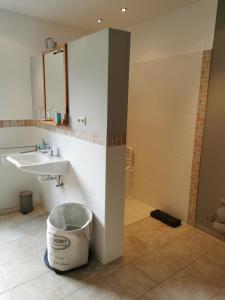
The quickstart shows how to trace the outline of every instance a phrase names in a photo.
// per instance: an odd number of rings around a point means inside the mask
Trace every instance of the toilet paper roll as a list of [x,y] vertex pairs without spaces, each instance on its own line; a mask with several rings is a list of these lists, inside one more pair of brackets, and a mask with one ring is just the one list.
[[217,216],[217,220],[220,222],[221,222],[225,223],[225,206],[223,207],[222,207],[218,209],[217,210],[217,214],[216,212]]
[[217,221],[215,221],[214,223],[213,221],[213,225],[212,223],[214,230],[215,228],[215,231],[221,234],[225,235],[225,224]]

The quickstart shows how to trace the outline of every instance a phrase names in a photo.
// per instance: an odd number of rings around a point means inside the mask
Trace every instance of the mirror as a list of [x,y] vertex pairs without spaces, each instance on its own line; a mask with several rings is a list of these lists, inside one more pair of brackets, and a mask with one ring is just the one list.
[[65,44],[56,47],[52,49],[44,51],[42,56],[43,62],[44,91],[44,114],[43,121],[47,122],[53,125],[68,125],[68,99],[67,76],[67,48]]

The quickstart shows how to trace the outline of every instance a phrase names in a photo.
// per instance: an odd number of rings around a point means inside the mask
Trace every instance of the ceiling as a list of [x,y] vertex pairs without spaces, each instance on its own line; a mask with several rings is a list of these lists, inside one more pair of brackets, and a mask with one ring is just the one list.
[[[200,0],[0,0],[0,9],[3,9],[55,22],[76,27],[84,28],[90,30],[95,30],[106,27],[112,27],[121,28],[141,22],[147,19],[153,18],[180,8],[198,1]],[[120,10],[121,7],[125,7],[129,10],[123,15]],[[102,17],[105,21],[100,24],[95,20]]]

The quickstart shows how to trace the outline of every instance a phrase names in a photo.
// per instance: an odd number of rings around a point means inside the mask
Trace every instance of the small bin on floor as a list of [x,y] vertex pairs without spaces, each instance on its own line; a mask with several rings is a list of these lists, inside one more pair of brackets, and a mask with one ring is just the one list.
[[49,216],[47,222],[47,259],[50,267],[58,271],[67,271],[83,265],[88,264],[89,244],[91,238],[92,228],[92,220],[93,216],[91,210],[84,205],[76,203],[66,203],[56,207]]
[[33,211],[33,195],[32,191],[22,191],[19,193],[20,203],[20,211],[22,214],[26,214]]

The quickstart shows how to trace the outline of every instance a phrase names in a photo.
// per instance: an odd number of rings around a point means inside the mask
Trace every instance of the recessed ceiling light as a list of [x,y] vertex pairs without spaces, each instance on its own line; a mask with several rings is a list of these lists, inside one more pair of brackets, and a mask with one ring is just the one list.
[[121,12],[123,13],[127,12],[127,8],[123,7],[122,9],[121,7]]
[[98,23],[102,23],[103,21],[103,19],[102,18],[98,18],[97,21]]

